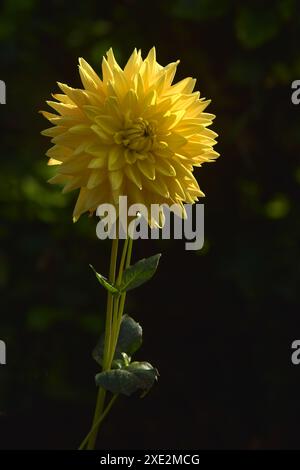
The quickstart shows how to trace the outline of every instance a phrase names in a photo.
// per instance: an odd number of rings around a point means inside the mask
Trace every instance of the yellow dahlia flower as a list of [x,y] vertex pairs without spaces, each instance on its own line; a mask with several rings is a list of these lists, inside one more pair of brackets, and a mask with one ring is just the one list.
[[194,203],[202,193],[193,174],[194,167],[215,159],[219,154],[213,150],[217,134],[208,128],[215,116],[204,112],[210,101],[200,97],[200,92],[193,92],[195,80],[189,77],[172,85],[179,60],[163,67],[157,63],[155,48],[152,48],[146,58],[142,60],[141,53],[135,49],[123,70],[118,66],[111,48],[102,61],[102,81],[85,59],[79,58],[79,72],[84,89],[73,88],[61,83],[57,83],[63,93],[53,95],[56,101],[46,101],[58,114],[41,112],[54,126],[41,133],[52,138],[53,147],[47,152],[50,165],[58,165],[57,174],[48,182],[64,184],[63,192],[80,189],[73,215],[75,221],[86,211],[94,212],[101,203],[112,203],[117,207],[120,195],[128,196],[128,205],[142,202],[149,210],[151,204],[172,204]]

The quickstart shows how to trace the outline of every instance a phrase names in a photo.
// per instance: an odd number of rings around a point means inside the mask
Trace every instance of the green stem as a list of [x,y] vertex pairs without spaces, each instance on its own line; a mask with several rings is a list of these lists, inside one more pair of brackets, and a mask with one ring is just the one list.
[[118,396],[117,394],[113,396],[113,397],[102,414],[101,415],[96,421],[89,432],[85,438],[82,442],[78,450],[83,450],[87,443],[92,433],[97,429],[104,419],[112,407],[114,403]]
[[[106,318],[105,331],[104,352],[103,363],[103,370],[108,370],[108,362],[110,355],[110,351],[112,344],[112,330],[113,302],[113,298],[112,294],[108,291],[107,304]],[[110,262],[109,279],[111,283],[115,283],[116,272],[116,268],[118,249],[118,244],[119,240],[117,238],[112,241],[112,245]],[[103,388],[99,388],[95,412],[93,420],[93,427],[101,415],[103,410],[105,400],[106,392]],[[87,449],[92,450],[94,449],[97,436],[97,432],[98,426],[95,427],[95,432],[91,433],[88,442]]]
[[126,258],[128,246],[129,238],[126,238],[126,239],[124,242],[123,250],[121,258],[120,266],[118,275],[116,283],[118,287],[121,283],[123,274],[124,266]]
[[[113,341],[113,357],[112,355],[111,360],[112,362],[114,356],[114,352],[116,348],[117,343],[124,310],[125,303],[126,297],[126,292],[124,292],[115,304],[114,313],[114,319],[112,339]],[[127,249],[125,269],[130,265],[131,258],[132,252],[133,239],[129,237],[128,238],[129,242],[128,243]]]
[[133,239],[131,238],[129,238],[129,243],[127,252],[126,263],[125,268],[128,268],[130,264],[131,260],[132,252],[133,243]]
[[[103,371],[110,370],[114,356],[119,334],[124,308],[126,296],[126,293],[121,294],[120,298],[114,298],[109,292],[108,294],[104,348]],[[87,449],[90,450],[94,449],[100,424],[102,423],[103,410],[105,402],[106,392],[103,388],[99,388],[96,408],[92,428],[85,440],[84,446],[87,442]],[[117,278],[117,285],[121,284],[124,270],[130,265],[132,250],[133,239],[128,236],[124,243],[121,257],[120,266]],[[116,274],[116,268],[118,245],[118,239],[112,241],[113,243],[112,248],[109,279],[111,283],[115,284]]]
[[[108,352],[111,347],[111,335],[113,308],[114,299],[111,293],[108,293],[107,308],[106,316],[105,337],[105,342],[104,359],[103,357],[104,365],[104,371],[107,366],[106,362],[107,360]],[[109,278],[110,282],[113,284],[115,283],[116,275],[116,268],[119,242],[118,238],[113,240],[112,245],[110,265]]]

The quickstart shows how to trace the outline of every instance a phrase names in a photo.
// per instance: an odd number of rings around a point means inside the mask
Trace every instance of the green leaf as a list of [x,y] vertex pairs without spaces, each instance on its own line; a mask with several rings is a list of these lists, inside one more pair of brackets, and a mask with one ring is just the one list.
[[104,276],[96,272],[96,271],[92,265],[88,265],[91,267],[95,274],[97,279],[104,288],[108,291],[114,295],[118,294],[120,293],[118,289],[110,283],[109,282]]
[[[139,349],[142,343],[142,327],[134,319],[127,315],[124,315],[122,318],[119,335],[114,358],[115,367],[119,367],[119,363],[115,362],[122,360],[124,352],[130,357]],[[106,335],[102,334],[93,352],[93,356],[97,363],[103,366],[104,340]]]
[[116,369],[103,372],[96,375],[95,379],[97,385],[115,394],[124,394],[128,396],[140,389],[147,393],[158,378],[158,371],[152,365],[147,362],[135,362],[121,369]]
[[143,386],[139,386],[145,391],[142,395],[143,396],[150,390],[154,383],[154,382],[158,380],[158,378],[159,374],[157,369],[153,367],[150,363],[146,362],[140,362],[134,361],[136,362],[131,363],[129,367],[130,371],[141,381],[142,385]]
[[120,288],[120,292],[131,290],[141,285],[149,280],[154,274],[157,268],[158,264],[161,254],[156,254],[156,255],[143,259],[139,261],[135,264],[129,267],[124,271]]
[[139,323],[137,323],[134,319],[127,315],[123,315],[121,324],[119,336],[116,349],[116,353],[115,357],[119,359],[118,355],[125,352],[128,356],[132,356],[142,345],[142,332],[143,334],[142,328]]

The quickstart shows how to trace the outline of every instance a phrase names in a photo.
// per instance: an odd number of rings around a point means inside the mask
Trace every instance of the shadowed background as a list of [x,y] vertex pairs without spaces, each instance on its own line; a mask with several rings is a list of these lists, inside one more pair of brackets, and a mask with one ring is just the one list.
[[136,358],[149,361],[160,370],[159,382],[144,399],[123,397],[118,401],[101,432],[100,446],[104,448],[300,448],[299,419],[300,368],[291,364],[291,342],[300,338],[299,303],[299,262],[300,108],[291,103],[291,82],[300,78],[299,36],[300,18],[296,0],[266,2],[218,0],[124,1],[102,2],[87,0],[78,4],[69,1],[5,0],[1,2],[0,27],[0,78],[7,84],[7,104],[0,107],[1,167],[0,287],[1,291],[0,337],[7,343],[7,365],[0,368],[0,448],[55,449],[76,448],[88,430],[94,409],[96,390],[93,378],[98,368],[90,355],[103,325],[105,295],[88,266],[90,262],[104,275],[108,271],[110,242],[100,242],[95,235],[96,219],[83,216],[77,224],[71,223],[76,194],[62,195],[59,188],[45,183],[53,171],[46,166],[49,141],[38,133],[48,125],[39,113],[52,92],[57,92],[56,80],[80,87],[77,60],[81,55],[100,73],[101,56],[112,46],[122,67],[135,47],[142,48],[143,56],[155,44],[159,63],[164,64],[181,58],[176,79],[192,76],[197,78],[196,90],[213,101],[207,110],[217,116],[212,127],[220,136],[216,150],[222,155],[217,161],[195,171],[205,195],[205,246],[200,252],[185,251],[183,241],[139,241],[134,244],[134,260],[160,251],[163,255],[156,275],[149,283],[128,295],[126,311],[143,325],[144,343]]

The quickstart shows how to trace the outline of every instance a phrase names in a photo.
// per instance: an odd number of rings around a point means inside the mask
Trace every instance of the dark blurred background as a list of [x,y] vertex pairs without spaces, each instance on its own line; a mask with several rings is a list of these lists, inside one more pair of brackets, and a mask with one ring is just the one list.
[[99,242],[95,234],[96,220],[84,216],[74,225],[71,217],[76,195],[62,195],[59,188],[45,183],[53,172],[46,166],[49,141],[39,134],[48,124],[38,112],[57,89],[56,80],[80,87],[77,60],[82,55],[99,73],[102,55],[112,46],[122,67],[135,47],[142,48],[144,57],[153,44],[157,47],[158,60],[162,65],[181,58],[177,79],[193,76],[202,95],[213,99],[208,111],[217,115],[213,128],[220,136],[216,150],[222,155],[217,162],[197,170],[198,181],[205,194],[205,246],[200,252],[185,251],[183,241],[137,241],[134,247],[134,260],[161,251],[163,255],[157,274],[150,283],[128,295],[126,311],[144,326],[144,344],[136,357],[150,362],[160,370],[159,382],[145,399],[121,397],[101,431],[100,447],[129,449],[140,448],[208,449],[223,448],[300,448],[300,368],[291,364],[291,342],[300,338],[299,299],[299,262],[300,108],[291,103],[291,82],[300,78],[300,15],[296,0],[274,0],[270,2],[218,0],[117,1],[103,2],[92,0],[76,3],[70,1],[2,0],[0,19],[0,77],[7,85],[7,104],[0,107],[1,151],[1,187],[0,269],[1,307],[0,338],[7,343],[7,366],[0,366],[0,448],[57,449],[76,448],[88,430],[94,409],[96,390],[93,377],[97,371],[91,352],[103,327],[105,296],[89,267],[90,262],[105,275],[109,264],[110,242]]

